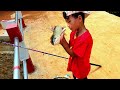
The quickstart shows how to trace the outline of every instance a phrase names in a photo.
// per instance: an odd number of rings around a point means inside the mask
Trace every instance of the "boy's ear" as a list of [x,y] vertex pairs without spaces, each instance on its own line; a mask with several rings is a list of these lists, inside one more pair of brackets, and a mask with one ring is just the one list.
[[82,20],[82,16],[80,15],[78,15],[78,19],[81,21]]

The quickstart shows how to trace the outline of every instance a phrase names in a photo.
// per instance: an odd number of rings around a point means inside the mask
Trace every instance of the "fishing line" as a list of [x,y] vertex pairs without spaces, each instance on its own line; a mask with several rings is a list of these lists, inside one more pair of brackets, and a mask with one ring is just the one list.
[[18,47],[29,50],[36,52],[41,52],[39,53],[47,54],[53,56],[55,56],[61,58],[68,59],[68,58],[61,56],[53,54],[46,52],[42,52],[44,51],[37,50],[30,48],[26,48],[21,46],[17,46],[17,45],[6,42],[2,41],[0,41],[0,43],[1,43],[15,47]]
[[[42,52],[44,51],[37,50],[30,48],[26,48],[21,46],[17,46],[17,45],[6,42],[5,42],[1,40],[0,43],[1,43],[15,47],[18,47],[29,50],[36,52],[38,52],[49,55],[61,58],[68,59],[68,58],[61,56],[53,54],[46,52]],[[91,63],[89,63],[92,65],[101,67],[102,66],[97,64]]]

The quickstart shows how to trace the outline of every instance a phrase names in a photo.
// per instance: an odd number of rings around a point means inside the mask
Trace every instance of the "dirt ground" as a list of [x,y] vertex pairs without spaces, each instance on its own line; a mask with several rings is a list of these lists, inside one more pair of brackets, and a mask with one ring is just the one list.
[[[86,26],[92,35],[93,39],[93,47],[90,59],[91,63],[98,64],[102,66],[101,68],[97,67],[98,66],[91,65],[91,70],[88,76],[89,79],[119,79],[120,77],[120,69],[119,71],[120,65],[120,46],[119,48],[120,42],[120,17],[110,14],[104,11],[92,11],[90,15],[86,18],[85,23]],[[56,25],[67,26],[64,20],[60,11],[22,11],[24,21],[27,26],[25,30],[24,31],[24,40],[28,48],[32,48],[33,49],[42,51],[57,55],[63,56],[68,58],[69,56],[68,55],[62,47],[61,45],[57,45],[53,46],[50,42],[50,38],[52,34],[51,27],[55,26]],[[35,71],[27,76],[30,79],[52,79],[56,76],[63,76],[67,74],[70,74],[70,79],[72,79],[72,73],[66,71],[67,65],[68,60],[66,59],[60,58],[53,56],[48,55],[37,52],[31,51],[29,49],[29,53],[33,63],[35,67]],[[5,19],[10,19],[10,15],[14,13],[13,11],[0,11],[0,21]],[[65,34],[66,32],[66,37],[69,41],[69,37],[70,31],[67,27]],[[2,29],[1,27],[0,25],[0,29]]]

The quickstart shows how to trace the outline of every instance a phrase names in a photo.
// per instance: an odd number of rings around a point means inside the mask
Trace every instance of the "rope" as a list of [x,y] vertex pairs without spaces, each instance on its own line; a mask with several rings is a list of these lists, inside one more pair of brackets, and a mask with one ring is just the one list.
[[18,47],[29,50],[36,52],[41,52],[39,53],[47,54],[53,56],[55,56],[61,58],[68,59],[68,58],[61,56],[53,54],[46,52],[44,52],[42,51],[29,48],[21,47],[23,46],[18,46],[14,44],[8,43],[9,42],[0,41],[0,43],[1,43],[15,47]]
[[[1,43],[15,47],[19,47],[22,48],[36,52],[37,52],[50,55],[53,56],[61,58],[68,59],[68,58],[61,56],[53,54],[46,52],[44,52],[42,51],[29,48],[21,47],[23,46],[18,46],[14,44],[8,43],[9,42],[0,41],[0,43]],[[97,64],[91,63],[90,64],[92,65],[102,67],[102,66]]]

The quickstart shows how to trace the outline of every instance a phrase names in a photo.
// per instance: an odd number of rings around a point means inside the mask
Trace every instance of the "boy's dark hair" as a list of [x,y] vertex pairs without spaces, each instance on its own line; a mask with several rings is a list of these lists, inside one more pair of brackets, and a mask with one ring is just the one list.
[[[74,18],[78,18],[79,14],[80,16],[81,14],[83,21],[84,24],[85,14],[81,12],[77,12],[79,13],[71,14]],[[66,12],[63,12],[63,15],[64,19],[69,19],[69,16],[66,15]]]

